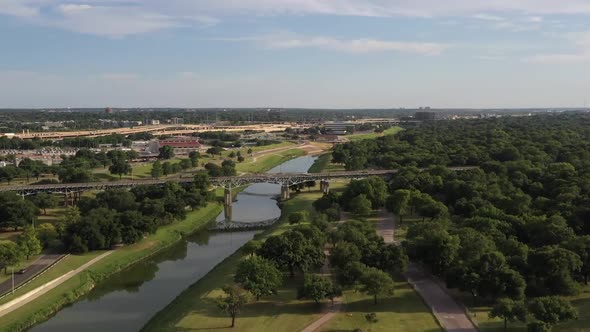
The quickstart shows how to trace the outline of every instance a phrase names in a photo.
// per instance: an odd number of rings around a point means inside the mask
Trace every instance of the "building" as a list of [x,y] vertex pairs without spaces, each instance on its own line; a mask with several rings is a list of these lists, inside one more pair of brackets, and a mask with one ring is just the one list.
[[131,147],[132,150],[137,151],[140,156],[143,157],[148,157],[157,156],[159,153],[159,141],[155,139],[147,141],[133,141]]
[[173,117],[175,118],[171,118],[169,121],[171,124],[178,125],[184,124],[184,122],[183,118]]
[[417,111],[414,116],[415,120],[422,121],[432,121],[436,120],[436,112],[428,111]]
[[113,112],[112,108],[108,107],[105,109],[105,113],[108,114],[112,114]]
[[159,147],[168,146],[174,148],[175,154],[180,155],[185,155],[193,151],[200,151],[201,145],[196,137],[179,136],[165,139],[159,141]]
[[345,135],[349,132],[349,128],[354,126],[349,124],[341,122],[332,122],[330,123],[326,123],[324,124],[325,134],[330,135]]

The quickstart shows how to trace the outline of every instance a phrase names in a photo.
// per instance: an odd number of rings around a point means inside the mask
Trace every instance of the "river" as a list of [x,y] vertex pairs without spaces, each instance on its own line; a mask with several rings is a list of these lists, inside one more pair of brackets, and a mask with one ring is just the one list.
[[[139,331],[158,311],[162,309],[184,290],[204,276],[214,267],[252,238],[256,232],[213,233],[203,230],[182,240],[173,246],[121,272],[117,273],[98,285],[88,294],[75,303],[61,310],[49,320],[34,327],[29,331],[42,332],[100,332],[104,331],[115,332]],[[278,218],[281,212],[272,196],[280,194],[280,186],[271,184],[252,184],[238,195],[233,207],[234,220],[242,222],[252,222]],[[305,156],[288,161],[270,170],[269,173],[307,172],[316,158]],[[224,218],[223,213],[216,219],[220,220]]]

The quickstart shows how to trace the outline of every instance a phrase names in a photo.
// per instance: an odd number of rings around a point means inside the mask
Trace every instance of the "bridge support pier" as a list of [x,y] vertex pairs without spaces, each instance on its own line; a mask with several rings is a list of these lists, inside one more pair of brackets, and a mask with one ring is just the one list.
[[325,180],[321,180],[323,181],[320,181],[320,189],[322,193],[327,194],[329,193],[329,182]]
[[225,221],[227,222],[231,222],[232,218],[232,208],[233,198],[232,194],[231,187],[227,187],[224,191],[224,211]]
[[285,183],[281,187],[281,200],[284,201],[289,199],[290,197],[289,185]]

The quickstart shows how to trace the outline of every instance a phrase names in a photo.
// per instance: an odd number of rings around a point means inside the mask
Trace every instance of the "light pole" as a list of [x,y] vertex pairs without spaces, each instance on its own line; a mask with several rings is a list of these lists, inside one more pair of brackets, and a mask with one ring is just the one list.
[[11,267],[12,273],[12,295],[14,292],[14,287],[15,289],[14,280],[14,266]]

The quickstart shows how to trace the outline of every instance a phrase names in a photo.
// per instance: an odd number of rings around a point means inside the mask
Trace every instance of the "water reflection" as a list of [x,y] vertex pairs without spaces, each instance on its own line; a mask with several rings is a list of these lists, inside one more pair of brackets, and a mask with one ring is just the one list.
[[[245,243],[254,237],[255,232],[221,233],[211,234],[207,231],[199,232],[122,272],[115,274],[77,302],[57,313],[53,318],[31,329],[36,332],[100,332],[137,331],[146,324],[149,319],[173,300],[178,294],[208,273],[211,269],[237,250]],[[237,220],[258,221],[280,217],[280,210],[271,196],[245,195],[239,195],[234,207],[234,213]],[[313,163],[314,158],[302,157],[289,161],[280,167],[276,167],[269,172],[305,172]],[[279,186],[268,184],[258,184],[247,187],[247,193],[272,195],[279,193]]]

